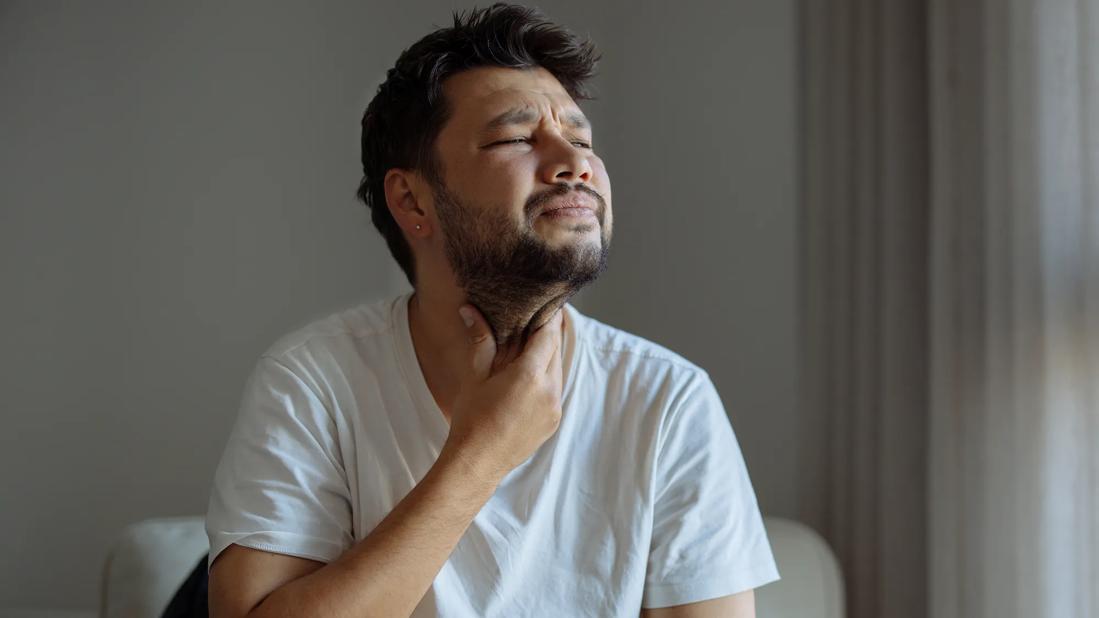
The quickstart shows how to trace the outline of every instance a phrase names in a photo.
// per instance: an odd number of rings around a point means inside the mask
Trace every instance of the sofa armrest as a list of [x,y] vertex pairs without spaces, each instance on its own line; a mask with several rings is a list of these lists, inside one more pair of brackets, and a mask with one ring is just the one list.
[[137,616],[159,617],[196,564],[209,549],[204,516],[184,516],[148,519],[125,527],[113,544],[104,563],[101,577],[100,618],[131,618]]

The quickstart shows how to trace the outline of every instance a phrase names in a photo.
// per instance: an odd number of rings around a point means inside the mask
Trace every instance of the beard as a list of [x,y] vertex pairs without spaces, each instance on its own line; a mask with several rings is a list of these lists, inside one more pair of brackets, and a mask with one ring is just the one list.
[[[600,231],[598,243],[570,241],[558,247],[551,247],[533,230],[536,208],[543,202],[567,194],[573,190],[567,183],[558,183],[554,188],[534,197],[525,205],[523,225],[517,226],[507,211],[476,207],[464,202],[441,183],[433,183],[433,191],[441,228],[445,238],[445,252],[458,284],[467,295],[466,301],[478,308],[492,329],[498,344],[506,344],[515,339],[525,342],[530,333],[584,286],[593,281],[606,269],[610,242],[610,230],[603,225],[606,209],[603,198],[587,187],[578,186],[575,190],[589,193],[597,203],[596,214]],[[594,225],[586,221],[573,225],[569,233],[584,234]]]

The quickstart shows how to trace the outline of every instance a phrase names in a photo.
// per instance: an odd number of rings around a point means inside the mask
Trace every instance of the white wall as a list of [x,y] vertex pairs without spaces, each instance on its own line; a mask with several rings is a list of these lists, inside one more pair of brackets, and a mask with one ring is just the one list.
[[[204,512],[210,479],[231,424],[247,373],[261,350],[290,328],[354,302],[389,296],[407,285],[353,194],[359,178],[358,123],[363,109],[399,52],[466,3],[422,2],[411,8],[394,3],[166,5],[8,2],[0,7],[0,321],[0,387],[5,396],[0,454],[0,607],[95,608],[100,563],[115,534],[126,524],[146,517]],[[667,345],[710,370],[731,412],[766,511],[792,511],[793,345],[793,2],[757,0],[668,9],[659,4],[548,2],[541,5],[552,18],[593,37],[606,54],[596,86],[602,100],[586,104],[612,176],[617,227],[610,271],[577,302],[594,316]]]

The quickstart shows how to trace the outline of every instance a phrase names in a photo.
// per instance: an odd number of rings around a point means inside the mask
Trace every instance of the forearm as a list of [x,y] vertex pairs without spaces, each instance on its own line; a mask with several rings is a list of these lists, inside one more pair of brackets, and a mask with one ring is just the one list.
[[378,525],[369,535],[333,562],[274,591],[248,615],[258,618],[281,616],[320,615],[336,617],[384,616],[389,617],[410,615],[476,515],[495,491],[499,479],[478,472],[465,460],[444,449],[439,459],[420,482]]

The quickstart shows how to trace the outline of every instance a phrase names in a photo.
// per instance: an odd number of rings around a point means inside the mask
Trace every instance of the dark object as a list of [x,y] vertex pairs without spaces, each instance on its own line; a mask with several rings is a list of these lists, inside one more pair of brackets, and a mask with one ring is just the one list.
[[178,590],[162,614],[162,618],[208,618],[208,582],[207,555],[204,555]]

